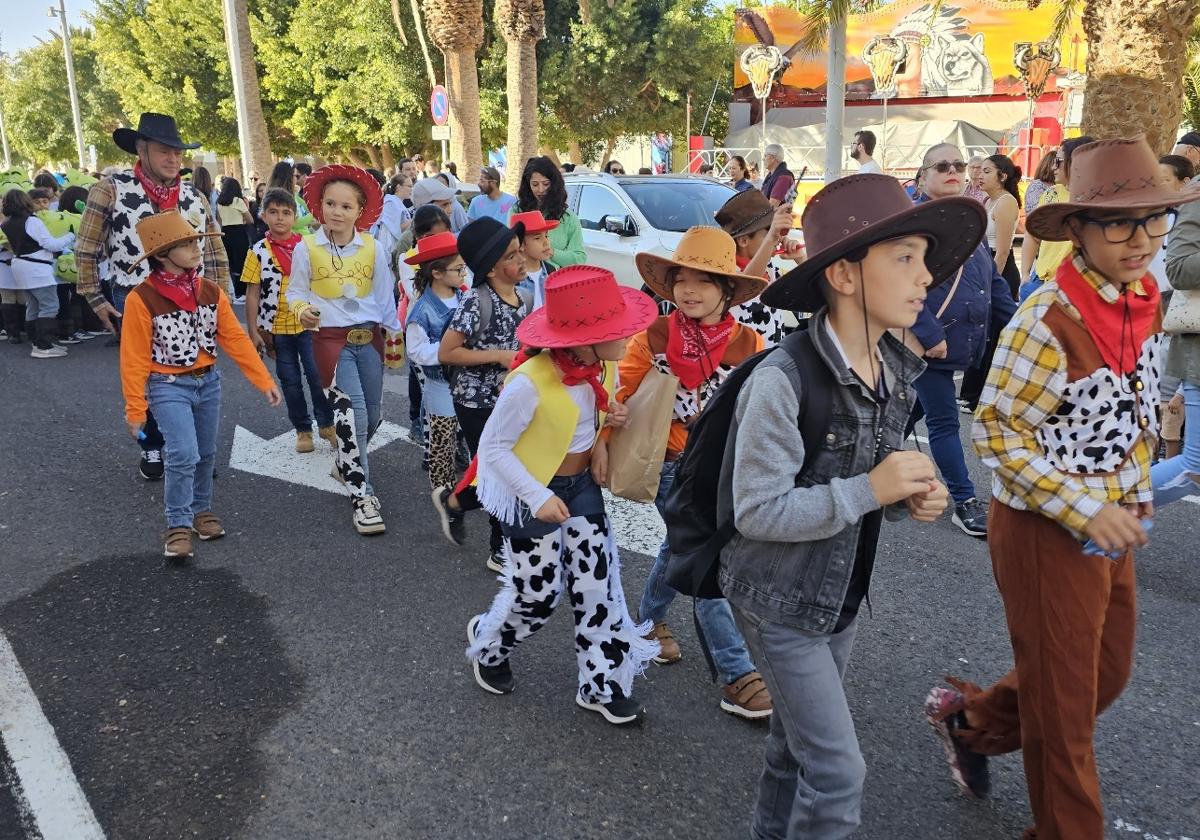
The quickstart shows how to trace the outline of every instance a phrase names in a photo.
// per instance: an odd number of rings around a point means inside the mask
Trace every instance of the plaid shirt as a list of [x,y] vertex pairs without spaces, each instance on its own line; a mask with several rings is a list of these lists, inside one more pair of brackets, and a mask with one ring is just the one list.
[[[1048,459],[1036,435],[1036,428],[1061,409],[1068,374],[1067,359],[1057,339],[1042,318],[1051,305],[1058,302],[1072,318],[1082,321],[1081,315],[1054,281],[1047,282],[1024,303],[1001,336],[973,428],[974,447],[986,465],[993,469],[993,496],[1002,503],[1019,510],[1033,510],[1055,520],[1079,537],[1088,523],[1107,504],[1152,501],[1153,493],[1149,476],[1153,443],[1151,434],[1142,433],[1122,465],[1114,472],[1076,475],[1059,469]],[[1118,289],[1086,266],[1078,254],[1074,263],[1084,278],[1106,302],[1116,302]],[[1131,287],[1135,294],[1147,294],[1139,282]]]
[[[77,291],[94,308],[106,301],[101,292],[99,266],[109,255],[108,241],[110,221],[116,195],[112,182],[103,178],[90,188],[74,249],[78,273]],[[228,294],[232,295],[228,259],[221,240],[215,237],[202,240],[204,276],[220,285]],[[203,203],[207,198],[201,197]]]

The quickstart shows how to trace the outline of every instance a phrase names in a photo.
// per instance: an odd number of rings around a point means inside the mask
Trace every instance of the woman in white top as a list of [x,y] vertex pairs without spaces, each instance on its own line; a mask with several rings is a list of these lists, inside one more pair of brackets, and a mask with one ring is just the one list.
[[980,185],[987,196],[985,206],[988,216],[987,239],[997,268],[1009,285],[1014,301],[1018,296],[1020,278],[1012,248],[1020,208],[1019,189],[1022,171],[1005,155],[997,154],[984,159],[981,169]]
[[246,284],[240,280],[250,242],[250,232],[253,228],[253,219],[243,195],[240,183],[235,178],[227,177],[222,180],[221,187],[216,206],[217,215],[221,228],[223,242],[229,261],[230,276],[234,286],[236,298],[240,301],[245,298]]
[[27,300],[26,317],[27,326],[36,323],[31,354],[32,358],[53,358],[65,356],[66,350],[52,342],[51,337],[57,329],[57,318],[59,304],[54,273],[54,260],[57,255],[74,245],[75,233],[69,232],[59,237],[53,237],[43,222],[34,215],[35,207],[27,192],[11,189],[3,198],[2,209],[5,220],[0,226],[7,238],[13,256],[11,266],[12,284],[17,289],[25,291]]

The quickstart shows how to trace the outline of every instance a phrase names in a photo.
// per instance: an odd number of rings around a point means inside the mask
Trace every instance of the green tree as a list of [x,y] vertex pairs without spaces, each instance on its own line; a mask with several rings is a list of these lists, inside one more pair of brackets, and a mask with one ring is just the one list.
[[[0,69],[0,99],[3,103],[7,131],[13,155],[33,168],[49,163],[68,162],[74,167],[76,155],[74,132],[62,43],[57,39],[19,52]],[[90,30],[72,28],[72,43],[85,146],[95,145],[100,165],[124,156],[112,143],[111,132],[125,121],[118,95],[102,82],[96,41]]]

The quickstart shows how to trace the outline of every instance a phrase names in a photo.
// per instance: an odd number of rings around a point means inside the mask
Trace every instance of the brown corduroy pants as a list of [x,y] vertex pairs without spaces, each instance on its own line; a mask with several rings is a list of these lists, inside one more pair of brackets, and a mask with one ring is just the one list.
[[966,707],[973,730],[962,733],[966,746],[990,756],[1022,749],[1030,800],[1037,840],[1104,840],[1104,819],[1094,754],[1095,718],[1121,694],[1132,669],[1136,616],[1135,578],[1132,552],[1117,561],[1082,553],[1082,545],[1053,520],[1032,512],[1016,510],[992,500],[988,539],[995,577],[1004,605],[1014,656],[1014,668],[989,689],[954,679],[967,698]]

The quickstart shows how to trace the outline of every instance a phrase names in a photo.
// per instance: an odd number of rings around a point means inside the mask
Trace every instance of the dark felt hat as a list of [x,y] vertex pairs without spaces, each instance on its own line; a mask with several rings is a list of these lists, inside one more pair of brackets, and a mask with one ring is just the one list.
[[518,221],[511,228],[489,216],[485,216],[471,222],[462,229],[458,236],[458,251],[472,272],[474,286],[480,286],[486,282],[487,277],[513,240],[519,237],[524,238],[524,225]]
[[808,258],[767,288],[761,297],[762,302],[778,309],[813,312],[826,305],[819,281],[827,267],[857,250],[891,239],[914,235],[926,237],[930,242],[924,260],[932,276],[931,287],[943,282],[967,260],[979,244],[986,230],[987,217],[982,204],[971,197],[959,196],[926,201],[915,205],[895,177],[879,174],[865,174],[841,178],[829,184],[810,199],[803,213],[801,227],[804,232]]
[[141,113],[137,130],[121,126],[112,133],[114,144],[124,151],[136,155],[136,143],[138,139],[150,140],[175,149],[188,150],[199,148],[201,143],[185,143],[180,137],[174,117],[167,115],[150,112]]

